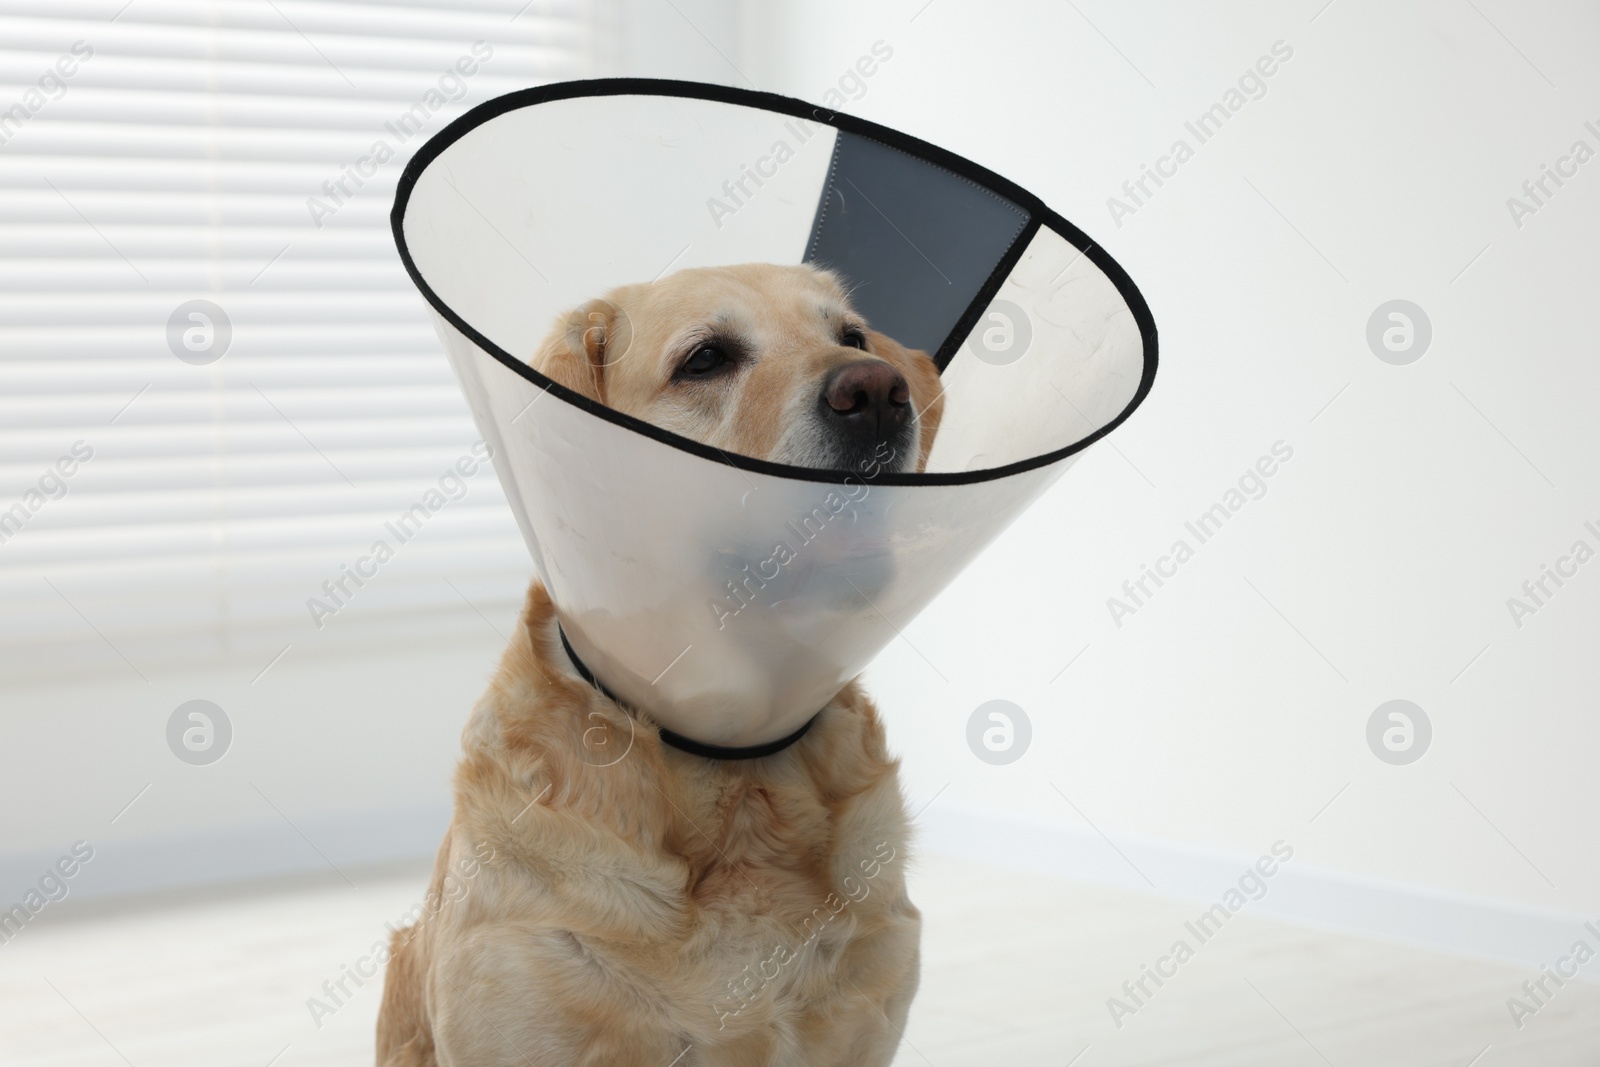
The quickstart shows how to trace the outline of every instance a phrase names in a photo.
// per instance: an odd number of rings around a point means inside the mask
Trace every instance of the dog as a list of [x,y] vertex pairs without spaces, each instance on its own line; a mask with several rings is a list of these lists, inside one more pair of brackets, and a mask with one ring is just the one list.
[[[550,596],[536,580],[494,677],[466,723],[454,810],[420,919],[392,935],[377,1035],[378,1067],[872,1067],[892,1061],[918,981],[920,914],[906,894],[908,815],[878,712],[854,681],[829,702],[800,741],[771,755],[737,761],[705,758],[663,744],[645,710],[623,708],[586,680],[563,649]],[[530,363],[550,379],[597,402],[727,452],[803,466],[850,470],[870,461],[892,470],[923,470],[942,411],[941,379],[931,358],[868,327],[834,274],[817,268],[754,264],[685,270],[655,282],[622,287],[560,319]],[[628,755],[611,763],[593,756],[608,744]]]

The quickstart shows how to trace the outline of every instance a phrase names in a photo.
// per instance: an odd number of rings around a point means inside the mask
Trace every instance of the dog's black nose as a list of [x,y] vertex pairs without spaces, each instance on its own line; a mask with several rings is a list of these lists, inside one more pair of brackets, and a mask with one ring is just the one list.
[[897,436],[911,418],[909,386],[904,376],[888,363],[877,359],[855,361],[838,368],[827,377],[823,388],[824,414],[851,434],[870,441],[887,441]]

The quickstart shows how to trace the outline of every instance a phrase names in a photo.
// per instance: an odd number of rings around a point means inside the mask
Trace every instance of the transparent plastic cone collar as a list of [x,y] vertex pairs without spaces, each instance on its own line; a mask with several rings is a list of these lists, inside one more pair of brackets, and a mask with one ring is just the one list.
[[[1137,288],[1107,253],[1027,191],[969,161],[892,130],[783,97],[686,82],[611,80],[555,84],[500,97],[469,112],[420,149],[399,183],[392,224],[404,264],[426,300],[567,639],[580,660],[613,695],[682,736],[708,744],[749,747],[785,737],[804,725],[1093,442],[1124,421],[1150,390],[1156,367],[1156,326]],[[867,460],[846,471],[792,466],[725,452],[620,413],[535,371],[528,362],[555,321],[607,291],[690,268],[754,263],[823,266],[835,272],[872,328],[932,356],[942,373],[944,414],[922,473]]]

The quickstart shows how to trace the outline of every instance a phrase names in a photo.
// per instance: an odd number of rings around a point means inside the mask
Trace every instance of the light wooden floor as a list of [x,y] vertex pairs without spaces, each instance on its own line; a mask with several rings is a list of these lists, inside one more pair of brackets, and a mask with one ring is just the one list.
[[[1238,916],[1182,966],[1119,1031],[1105,1003],[1171,944],[1203,908],[1029,874],[986,870],[955,859],[926,855],[913,872],[913,893],[925,916],[923,980],[897,1067],[1180,1065],[1187,1067],[1434,1067],[1593,1067],[1600,1064],[1600,984],[1570,982],[1519,1032],[1505,1006],[1530,971]],[[10,1067],[359,1067],[370,1065],[379,980],[358,989],[334,1015],[315,1026],[305,1001],[362,956],[420,897],[426,872],[418,869],[357,875],[358,890],[340,881],[231,893],[180,907],[51,906],[0,952],[0,1063]]]

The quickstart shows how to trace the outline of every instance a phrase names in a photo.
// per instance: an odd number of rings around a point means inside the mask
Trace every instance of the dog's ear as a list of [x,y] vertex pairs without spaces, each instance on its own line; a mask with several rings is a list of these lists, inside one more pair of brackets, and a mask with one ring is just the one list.
[[925,351],[907,348],[881,332],[869,329],[866,333],[870,351],[894,365],[907,379],[919,422],[919,454],[916,469],[920,473],[925,469],[942,416],[944,405],[944,387],[936,365]]
[[531,366],[556,382],[600,403],[606,403],[606,368],[620,357],[629,339],[624,336],[624,317],[615,305],[605,299],[594,299],[570,312],[559,321],[537,351]]

